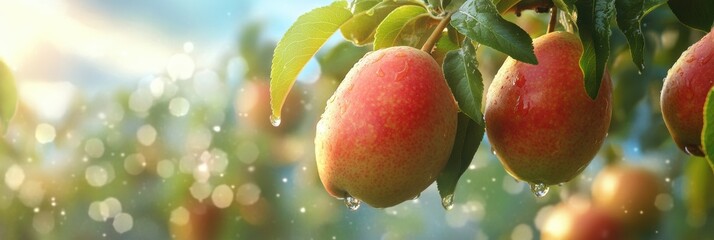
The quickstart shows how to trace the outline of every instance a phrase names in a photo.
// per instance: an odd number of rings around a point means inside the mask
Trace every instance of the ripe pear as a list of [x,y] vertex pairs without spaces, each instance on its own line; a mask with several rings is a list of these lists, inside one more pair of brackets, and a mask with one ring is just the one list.
[[509,173],[517,179],[536,185],[553,185],[569,181],[582,171],[597,153],[606,136],[611,116],[611,82],[608,75],[604,74],[597,97],[594,101],[588,97],[585,90],[582,71],[578,64],[583,51],[582,44],[574,34],[563,32],[552,32],[534,40],[534,51],[539,63],[534,65],[517,61],[509,57],[500,68],[488,90],[485,110],[486,130],[488,138],[498,158]]
[[656,205],[657,196],[664,192],[665,187],[661,178],[651,171],[641,167],[618,165],[605,167],[593,180],[592,190],[592,197],[595,204],[609,212],[625,224],[627,228],[635,231],[652,229],[656,227],[658,223],[660,215],[660,211]]
[[703,125],[703,112],[704,104],[707,94],[714,84],[714,62],[710,62],[714,56],[714,35],[710,32],[684,52],[670,69],[665,79],[660,99],[663,118],[669,131],[679,148],[691,155],[704,156],[702,149],[701,136]]
[[415,197],[435,180],[447,162],[455,139],[458,108],[440,67],[430,55],[417,49],[409,47],[392,47],[371,52],[361,59],[348,73],[328,102],[325,111],[317,125],[315,141],[316,155],[319,176],[328,193],[337,198],[355,198],[377,208],[389,207]]

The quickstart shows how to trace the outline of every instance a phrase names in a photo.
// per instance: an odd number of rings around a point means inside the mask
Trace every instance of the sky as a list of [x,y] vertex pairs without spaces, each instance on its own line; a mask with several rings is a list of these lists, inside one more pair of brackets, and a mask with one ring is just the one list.
[[0,0],[0,59],[10,66],[17,81],[22,101],[35,106],[35,110],[55,117],[65,109],[70,97],[79,93],[89,95],[98,94],[123,86],[130,86],[144,78],[170,71],[169,65],[176,62],[177,56],[184,60],[178,68],[207,69],[220,69],[226,55],[234,54],[241,29],[248,24],[259,22],[264,25],[264,36],[254,36],[260,39],[277,41],[299,15],[313,8],[329,4],[328,0],[264,0],[260,1],[232,0],[199,1],[191,0],[157,0],[153,1],[135,0],[79,1],[57,0]]

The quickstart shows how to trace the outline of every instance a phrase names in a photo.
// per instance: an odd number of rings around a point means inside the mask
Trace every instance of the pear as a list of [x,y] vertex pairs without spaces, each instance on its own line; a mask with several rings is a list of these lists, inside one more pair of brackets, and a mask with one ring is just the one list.
[[356,199],[378,208],[390,207],[416,197],[437,178],[448,160],[455,138],[458,108],[439,65],[429,54],[411,47],[391,47],[369,53],[358,62],[348,73],[328,102],[325,111],[316,127],[315,148],[319,176],[327,192],[336,198],[344,198],[350,207],[356,207]]
[[594,101],[588,97],[585,90],[582,71],[579,65],[579,60],[583,52],[582,44],[574,34],[563,32],[553,32],[534,39],[534,49],[539,65],[532,65],[508,58],[499,70],[488,90],[485,109],[486,133],[495,153],[509,174],[519,180],[529,182],[536,195],[543,195],[543,187],[569,181],[582,171],[598,152],[606,136],[611,117],[611,82],[607,73],[603,76],[598,95]]
[[682,150],[691,155],[704,156],[701,141],[701,134],[703,126],[703,112],[704,104],[707,94],[714,84],[714,62],[710,61],[714,58],[714,34],[709,33],[685,51],[670,69],[665,79],[660,99],[663,118],[668,129],[675,142]]

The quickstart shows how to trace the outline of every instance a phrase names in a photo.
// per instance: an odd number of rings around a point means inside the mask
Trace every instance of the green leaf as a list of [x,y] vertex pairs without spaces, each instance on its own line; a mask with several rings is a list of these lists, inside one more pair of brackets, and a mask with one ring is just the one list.
[[611,30],[610,27],[610,20],[615,13],[614,0],[581,0],[576,3],[578,11],[577,23],[579,30],[579,34],[583,44],[584,52],[581,58],[580,65],[584,73],[585,89],[589,97],[593,99],[597,97],[603,76],[606,64],[609,58]]
[[359,47],[349,42],[342,42],[325,53],[318,56],[317,59],[321,66],[322,74],[327,76],[331,76],[338,80],[342,80],[355,63],[371,50],[369,47]]
[[644,49],[644,36],[640,26],[642,17],[644,16],[644,0],[615,0],[615,3],[617,15],[617,22],[621,30],[626,37],[629,44],[633,62],[640,72],[644,70],[644,59],[643,55]]
[[17,90],[15,85],[15,81],[9,68],[0,60],[0,97],[1,95],[0,104],[0,132],[5,133],[7,126],[11,119],[14,115],[17,107],[18,97]]
[[424,7],[417,2],[409,0],[384,0],[367,10],[359,12],[355,12],[355,15],[340,28],[342,34],[344,38],[358,45],[364,45],[370,43],[374,40],[375,31],[377,27],[385,18],[389,14],[397,8],[404,5]]
[[574,2],[574,0],[553,0],[554,5],[563,13],[565,14],[565,17],[568,22],[568,24],[577,26],[576,23],[576,18],[574,17],[576,13],[575,9],[576,9]]
[[387,16],[381,24],[377,27],[374,44],[374,50],[395,46],[410,46],[419,48],[423,45],[439,23],[439,20],[432,18],[424,7],[406,5],[399,7]]
[[705,101],[704,110],[704,114],[702,134],[701,138],[703,150],[709,163],[714,171],[714,96],[714,87],[709,92]]
[[710,209],[711,209],[714,204],[714,191],[710,191],[714,188],[714,175],[707,160],[696,157],[690,157],[689,159],[685,159],[687,164],[685,169],[684,176],[687,180],[686,182],[682,184],[683,200],[689,217],[695,217],[695,219],[706,219]]
[[494,2],[499,13],[504,13],[520,2],[522,0],[499,0],[501,1]]
[[442,34],[439,39],[435,45],[435,47],[431,53],[432,56],[440,66],[443,64],[447,54],[452,51],[461,48],[457,42],[453,41],[451,37],[446,34]]
[[481,75],[477,68],[476,53],[475,49],[470,39],[466,39],[459,50],[452,51],[447,54],[443,66],[444,74],[448,84],[459,106],[460,110],[470,118],[483,126],[483,115],[481,111],[481,102],[484,89],[483,82]]
[[446,11],[451,12],[452,12],[458,9],[463,5],[466,0],[451,0],[449,1],[443,1],[443,7]]
[[436,180],[439,193],[443,199],[452,199],[459,179],[468,168],[479,146],[484,134],[484,127],[475,122],[463,113],[459,113],[458,117],[457,132],[451,154],[448,162]]
[[710,0],[670,0],[668,3],[672,11],[679,20],[679,21],[688,26],[708,33],[711,29],[714,22],[714,1]]
[[376,5],[383,1],[384,0],[354,0],[351,5],[351,9],[353,14],[357,14],[368,10],[372,8]]
[[473,40],[505,53],[517,60],[532,64],[537,64],[537,60],[533,51],[532,39],[526,32],[516,25],[502,18],[499,14],[494,4],[489,0],[468,0],[452,17],[451,24],[460,32]]
[[644,0],[643,8],[644,10],[644,15],[646,15],[658,7],[668,2],[666,1],[668,0]]
[[270,88],[271,96],[271,106],[272,112],[271,121],[279,124],[280,114],[283,104],[299,73],[330,36],[334,34],[341,25],[352,17],[351,13],[347,8],[347,1],[337,1],[328,6],[317,8],[299,17],[288,30],[278,44],[274,53],[271,70],[271,84]]

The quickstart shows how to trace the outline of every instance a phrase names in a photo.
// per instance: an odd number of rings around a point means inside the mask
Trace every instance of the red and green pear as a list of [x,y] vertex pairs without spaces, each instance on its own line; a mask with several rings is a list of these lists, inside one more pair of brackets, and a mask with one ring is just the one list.
[[711,32],[686,50],[669,70],[664,82],[660,100],[662,113],[665,123],[672,137],[679,148],[691,155],[704,156],[701,140],[701,134],[703,127],[703,109],[707,94],[714,85],[714,62],[710,61],[714,58],[714,36]]
[[363,57],[349,72],[327,104],[325,111],[317,125],[315,141],[316,155],[319,176],[328,193],[337,198],[345,198],[355,208],[356,199],[378,208],[390,207],[417,196],[436,179],[448,160],[455,138],[458,108],[445,79],[441,68],[429,54],[411,47],[391,47],[372,52]]
[[485,108],[486,131],[489,140],[498,158],[509,173],[518,180],[529,182],[537,195],[543,195],[545,186],[566,182],[572,179],[586,167],[599,150],[607,134],[611,116],[611,94],[612,90],[610,76],[604,74],[597,97],[593,100],[586,94],[582,71],[578,63],[583,52],[582,42],[574,35],[566,32],[553,32],[535,39],[533,43],[538,65],[533,65],[518,61],[509,57],[500,68],[488,90]]

